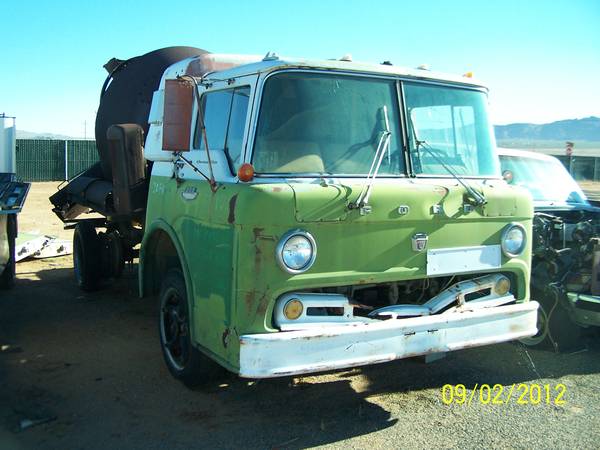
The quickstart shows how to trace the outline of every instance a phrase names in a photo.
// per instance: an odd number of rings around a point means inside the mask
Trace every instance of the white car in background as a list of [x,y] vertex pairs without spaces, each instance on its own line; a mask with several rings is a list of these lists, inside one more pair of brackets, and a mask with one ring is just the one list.
[[569,350],[582,345],[581,334],[582,328],[600,325],[600,208],[593,206],[577,183],[559,160],[554,157],[534,152],[500,148],[498,152],[503,176],[507,183],[522,186],[532,194],[535,213],[533,223],[531,297],[540,303],[537,335],[522,341],[529,345],[552,346],[556,351]]

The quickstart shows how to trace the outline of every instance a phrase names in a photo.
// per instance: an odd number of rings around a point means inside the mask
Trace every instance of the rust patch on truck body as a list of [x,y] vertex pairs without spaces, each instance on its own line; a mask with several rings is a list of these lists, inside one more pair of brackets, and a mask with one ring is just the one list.
[[234,224],[235,222],[235,211],[238,195],[239,194],[236,194],[231,197],[229,204],[228,223],[230,224]]

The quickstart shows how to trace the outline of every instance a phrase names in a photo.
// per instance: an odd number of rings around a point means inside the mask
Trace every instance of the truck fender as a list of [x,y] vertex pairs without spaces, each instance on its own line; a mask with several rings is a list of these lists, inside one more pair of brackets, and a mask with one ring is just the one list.
[[152,294],[149,290],[146,284],[146,273],[154,255],[152,251],[153,247],[151,244],[152,240],[163,233],[175,249],[181,270],[184,276],[188,297],[189,312],[193,311],[193,304],[194,292],[187,261],[182,247],[173,228],[165,220],[159,219],[151,223],[146,229],[141,245],[139,259],[139,295],[141,299]]

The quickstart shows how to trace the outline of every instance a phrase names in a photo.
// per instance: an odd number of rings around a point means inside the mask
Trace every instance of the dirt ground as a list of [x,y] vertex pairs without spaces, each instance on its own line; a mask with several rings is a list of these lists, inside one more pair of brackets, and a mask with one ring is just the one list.
[[[158,344],[155,303],[137,299],[135,270],[129,271],[119,282],[100,292],[87,294],[78,290],[73,280],[71,257],[19,262],[17,283],[14,290],[0,293],[0,449],[84,449],[126,448],[153,449],[227,448],[452,448],[597,448],[600,441],[600,337],[591,335],[580,352],[561,354],[527,348],[517,342],[455,352],[430,364],[414,359],[322,375],[251,382],[231,375],[209,386],[191,391],[171,378],[164,365]],[[51,212],[46,198],[57,184],[35,183],[20,218],[20,229],[70,237]],[[529,386],[550,384],[550,402],[519,404],[516,393],[507,403],[506,391],[521,383]],[[471,404],[445,404],[441,393],[445,384],[465,384],[468,398],[474,392]],[[485,403],[473,388],[484,384],[505,386],[502,404]],[[564,385],[564,404],[556,405],[557,386]],[[44,422],[20,430],[24,420]]]

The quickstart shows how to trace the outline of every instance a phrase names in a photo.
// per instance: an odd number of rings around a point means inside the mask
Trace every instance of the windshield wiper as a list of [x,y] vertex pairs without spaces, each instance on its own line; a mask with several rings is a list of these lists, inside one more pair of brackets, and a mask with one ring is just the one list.
[[469,195],[466,199],[468,203],[472,204],[474,206],[480,206],[487,203],[484,194],[477,191],[466,182],[438,156],[435,154],[435,150],[424,140],[419,140],[416,136],[416,132],[413,127],[413,134],[415,138],[416,150],[418,152],[420,147],[427,151],[429,155],[435,159],[445,170],[465,188]]
[[483,193],[478,192],[464,181],[447,165],[443,161],[443,160],[436,155],[433,148],[424,140],[419,140],[415,126],[412,119],[412,115],[408,114],[408,122],[414,138],[416,146],[417,155],[418,157],[419,147],[421,147],[428,152],[428,154],[434,158],[448,173],[462,185],[471,196],[466,199],[472,206],[480,206],[486,204],[487,202]]
[[420,141],[415,138],[417,152],[420,146],[425,150],[455,179],[465,188],[469,195],[466,199],[468,202],[475,206],[480,206],[487,203],[484,194],[477,191],[461,178],[456,172],[443,162],[441,158],[435,154],[435,150],[425,141]]
[[383,108],[384,123],[385,129],[382,131],[370,169],[365,182],[362,187],[358,197],[356,201],[348,204],[348,209],[359,209],[361,215],[365,215],[371,213],[371,208],[368,203],[374,181],[376,178],[386,151],[389,147],[391,139],[391,133],[389,125],[389,121],[387,112],[387,108],[384,104]]

